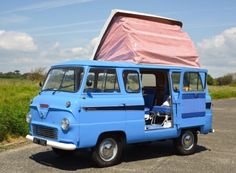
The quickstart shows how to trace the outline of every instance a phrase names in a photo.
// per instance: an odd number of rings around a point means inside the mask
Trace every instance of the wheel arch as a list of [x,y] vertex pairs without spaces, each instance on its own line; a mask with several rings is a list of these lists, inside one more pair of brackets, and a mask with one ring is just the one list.
[[182,128],[179,130],[178,137],[180,136],[183,131],[187,130],[196,131],[198,133],[202,132],[201,131],[201,126],[197,126],[195,127],[190,127]]
[[122,141],[125,145],[126,144],[127,136],[126,138],[126,133],[123,131],[105,131],[107,132],[103,132],[98,136],[97,140],[97,144],[98,142],[102,137],[110,135],[119,137]]

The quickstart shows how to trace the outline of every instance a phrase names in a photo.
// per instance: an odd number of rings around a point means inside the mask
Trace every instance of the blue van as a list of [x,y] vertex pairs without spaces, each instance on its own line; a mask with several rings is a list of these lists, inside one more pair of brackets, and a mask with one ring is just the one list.
[[163,140],[173,140],[177,153],[184,155],[192,154],[195,151],[198,139],[198,133],[203,134],[207,134],[212,131],[212,121],[211,98],[208,92],[206,81],[207,69],[180,67],[116,62],[96,61],[70,61],[65,63],[59,64],[52,66],[47,75],[39,95],[35,97],[30,105],[30,111],[27,116],[27,121],[29,124],[29,134],[25,137],[37,144],[51,146],[54,152],[61,156],[71,154],[77,149],[88,148],[92,148],[92,157],[95,163],[101,167],[110,166],[118,163],[121,159],[122,153],[126,144]]

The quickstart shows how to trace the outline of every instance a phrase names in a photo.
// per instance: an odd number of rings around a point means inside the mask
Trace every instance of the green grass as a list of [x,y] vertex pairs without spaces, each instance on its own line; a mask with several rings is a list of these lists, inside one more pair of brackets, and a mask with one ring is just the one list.
[[212,98],[212,99],[216,99],[231,98],[236,97],[236,86],[209,86],[209,91]]
[[26,135],[28,130],[28,126],[25,120],[26,115],[29,110],[29,104],[31,99],[36,95],[37,95],[39,89],[36,83],[26,80],[4,79],[0,79],[0,141],[7,140],[12,137],[15,137],[22,136]]

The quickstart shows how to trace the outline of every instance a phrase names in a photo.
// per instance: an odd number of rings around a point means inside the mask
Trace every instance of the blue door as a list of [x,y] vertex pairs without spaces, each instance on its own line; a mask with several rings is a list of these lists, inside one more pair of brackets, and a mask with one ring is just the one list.
[[126,118],[125,111],[125,106],[124,104],[126,99],[121,91],[120,85],[117,74],[117,69],[113,68],[91,67],[87,74],[86,83],[83,90],[81,102],[80,104],[81,108],[79,116],[80,132],[80,147],[90,147],[96,145],[97,139],[100,134],[104,132],[113,131],[124,131],[125,129]]
[[206,112],[205,104],[206,104],[205,80],[205,76],[202,74],[198,72],[192,71],[187,71],[183,73],[182,74],[182,81],[181,79],[182,84],[182,88],[180,92],[180,98],[179,103],[180,109],[179,109],[181,116],[182,117],[179,117],[181,121],[181,123],[179,123],[180,127],[198,126],[204,123],[205,119],[204,119]]

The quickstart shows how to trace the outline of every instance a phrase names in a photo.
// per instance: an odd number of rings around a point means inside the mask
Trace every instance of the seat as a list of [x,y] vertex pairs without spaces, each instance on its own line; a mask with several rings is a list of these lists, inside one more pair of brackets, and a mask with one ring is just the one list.
[[143,95],[145,106],[145,108],[149,108],[149,110],[151,110],[154,104],[156,97],[156,92],[155,88],[150,88],[144,87],[143,90]]
[[153,94],[147,94],[143,95],[145,106],[145,107],[150,109],[151,110],[152,109],[155,98],[155,95]]

